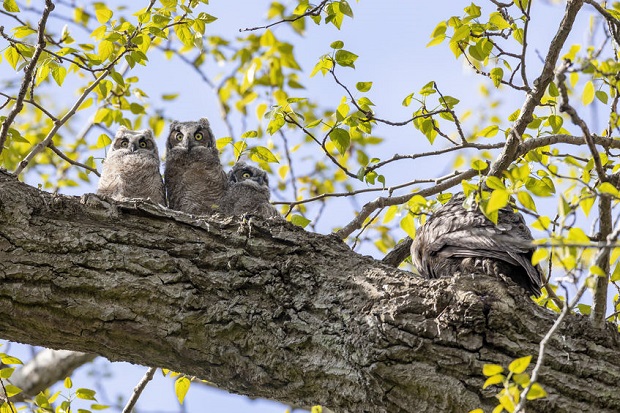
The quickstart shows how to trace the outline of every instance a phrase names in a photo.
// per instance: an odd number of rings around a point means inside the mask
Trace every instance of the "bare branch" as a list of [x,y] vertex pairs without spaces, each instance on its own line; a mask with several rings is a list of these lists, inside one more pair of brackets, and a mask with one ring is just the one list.
[[387,206],[403,204],[416,195],[420,195],[425,197],[439,193],[459,184],[463,180],[469,179],[483,172],[474,169],[470,169],[461,173],[456,173],[450,178],[446,179],[442,182],[432,187],[419,190],[410,194],[394,197],[380,197],[364,205],[358,215],[349,223],[339,230],[335,232],[335,235],[342,239],[346,238],[354,231],[362,226],[365,220],[376,210]]
[[265,26],[254,27],[252,28],[239,29],[239,32],[252,31],[263,29],[266,29],[285,22],[294,22],[302,18],[309,16],[318,16],[322,11],[325,6],[328,2],[328,0],[323,0],[321,3],[312,9],[307,11],[303,14],[290,19],[283,19]]
[[38,60],[42,52],[46,45],[45,38],[45,27],[49,16],[55,7],[51,0],[45,0],[45,8],[38,25],[37,45],[32,57],[24,70],[24,76],[17,96],[15,105],[4,120],[0,128],[0,154],[2,153],[7,137],[9,129],[17,115],[21,112],[26,94],[34,76]]
[[550,45],[540,76],[535,80],[533,89],[528,92],[519,116],[513,125],[513,127],[507,139],[506,145],[498,158],[494,161],[489,169],[489,175],[498,176],[517,158],[522,135],[533,118],[533,112],[540,103],[546,89],[553,78],[555,66],[562,48],[571,30],[577,15],[583,4],[583,0],[568,0],[564,15],[557,32]]
[[134,407],[146,386],[153,378],[157,368],[150,367],[145,374],[138,384],[134,389],[132,395],[123,409],[121,413],[131,413]]

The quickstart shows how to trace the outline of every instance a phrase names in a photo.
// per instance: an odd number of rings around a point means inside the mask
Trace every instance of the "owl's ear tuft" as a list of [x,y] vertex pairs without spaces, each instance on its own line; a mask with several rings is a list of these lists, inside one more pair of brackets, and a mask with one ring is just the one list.
[[118,129],[115,135],[115,137],[117,137],[121,136],[129,130],[129,129],[124,126],[121,125]]
[[141,131],[141,135],[142,134],[149,138],[154,139],[154,134],[152,130],[150,129],[145,129]]
[[206,118],[200,118],[199,120],[199,124],[203,127],[210,128],[210,123],[208,119]]
[[174,120],[170,123],[169,130],[171,131],[177,128],[180,123],[179,121]]

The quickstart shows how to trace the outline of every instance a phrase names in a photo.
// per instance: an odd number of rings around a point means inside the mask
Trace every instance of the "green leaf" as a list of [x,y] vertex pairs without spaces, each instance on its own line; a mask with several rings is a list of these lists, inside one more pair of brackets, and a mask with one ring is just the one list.
[[499,67],[497,67],[490,70],[490,77],[493,82],[495,87],[499,87],[503,78],[503,73],[504,75],[503,69]]
[[113,14],[113,12],[103,3],[98,2],[93,4],[95,11],[95,16],[97,20],[100,24],[103,24],[107,22],[112,18]]
[[64,387],[68,389],[72,388],[73,384],[72,385],[72,381],[70,377],[66,377],[63,384],[64,384]]
[[526,356],[521,358],[519,358],[511,362],[508,368],[511,373],[517,374],[522,373],[526,370],[530,363],[532,358],[531,354],[530,356]]
[[334,58],[337,64],[344,67],[350,67],[355,68],[354,62],[357,60],[358,56],[351,52],[342,49],[336,51]]
[[548,120],[549,124],[552,128],[553,133],[558,133],[558,132],[562,127],[563,123],[563,119],[561,116],[555,115],[549,115]]
[[311,222],[310,220],[300,215],[293,215],[291,218],[291,223],[292,223],[297,226],[304,228]]
[[9,397],[15,396],[16,395],[22,392],[22,390],[18,387],[14,385],[10,384],[6,384],[4,387],[6,392],[6,396]]
[[15,0],[4,0],[3,3],[3,7],[5,11],[13,13],[20,12],[20,10]]
[[187,377],[183,376],[180,376],[175,382],[174,387],[176,396],[180,404],[183,404],[184,400],[185,397],[190,387],[191,383],[191,382]]
[[341,128],[334,128],[329,135],[330,140],[332,141],[341,155],[344,155],[348,149],[350,145],[350,137],[349,132]]
[[596,91],[595,94],[596,98],[604,104],[607,104],[608,102],[608,94],[604,91],[598,90],[600,91]]
[[533,253],[531,261],[533,265],[537,265],[538,264],[543,260],[548,258],[548,251],[545,249],[538,249]]
[[584,230],[578,227],[573,227],[568,230],[567,240],[570,241],[578,243],[586,243],[586,244],[590,242],[590,238],[588,236],[584,231]]
[[174,31],[178,38],[185,46],[190,47],[194,47],[194,37],[187,24],[183,23],[182,24],[178,24],[174,26]]
[[272,135],[284,126],[285,122],[285,121],[284,117],[282,113],[275,113],[274,115],[269,122],[267,126],[267,132],[271,135]]
[[483,385],[483,389],[485,389],[490,386],[502,383],[505,379],[505,376],[501,374],[499,374],[492,376],[488,377]]
[[497,211],[504,207],[508,205],[510,195],[508,191],[504,189],[495,189],[492,193],[490,198],[486,206],[486,213],[489,214],[493,212]]
[[17,64],[19,60],[20,56],[17,50],[13,46],[9,46],[4,53],[5,58],[6,58],[9,63],[13,68],[15,71],[17,68]]
[[497,134],[499,130],[499,126],[497,125],[492,125],[483,129],[476,134],[480,136],[488,138],[492,138],[493,137]]
[[620,196],[620,194],[618,190],[615,186],[608,182],[602,182],[598,187],[598,192],[608,194],[613,196],[616,197]]
[[494,364],[485,364],[483,365],[483,369],[482,371],[485,376],[494,376],[503,372],[504,368],[500,365]]
[[400,228],[404,230],[411,239],[415,238],[416,231],[414,222],[414,218],[412,214],[408,213],[401,219],[400,224]]
[[53,78],[58,85],[58,86],[62,86],[63,83],[67,73],[67,69],[63,66],[59,65],[52,65],[50,69],[51,69],[51,73]]
[[91,404],[91,406],[90,406],[92,410],[105,410],[110,408],[110,406],[109,405],[95,404]]
[[23,364],[23,363],[20,359],[9,355],[3,354],[2,354],[0,358],[1,362],[4,364],[10,365],[13,364]]
[[505,190],[506,188],[503,182],[498,177],[494,176],[488,176],[486,180],[486,184],[490,189],[494,189]]
[[335,41],[330,44],[330,48],[337,49],[342,49],[344,46],[344,42],[340,41]]
[[95,394],[97,393],[93,390],[84,388],[78,388],[75,393],[78,398],[85,400],[89,400],[96,401]]
[[279,163],[277,158],[268,148],[261,146],[257,146],[249,149],[249,158],[253,161],[258,162]]
[[592,81],[588,81],[585,85],[582,94],[582,103],[585,107],[589,105],[593,102],[595,94],[595,90],[594,85]]
[[458,28],[455,31],[451,39],[451,43],[454,43],[468,39],[471,33],[471,28],[467,25],[463,25]]
[[109,145],[112,141],[107,135],[103,134],[101,134],[98,138],[95,147],[97,149],[103,148]]
[[517,193],[517,197],[520,203],[527,209],[535,212],[537,211],[535,203],[533,199],[530,194],[526,191],[520,191]]
[[15,369],[16,368],[2,368],[4,369],[0,369],[0,379],[6,379],[10,378],[13,373]]
[[527,400],[533,400],[546,397],[548,395],[546,391],[543,389],[541,385],[537,383],[533,383],[526,397]]
[[620,263],[617,263],[615,267],[610,279],[613,283],[614,282],[620,281]]
[[357,82],[356,87],[358,91],[363,92],[367,92],[371,89],[372,85],[372,82]]

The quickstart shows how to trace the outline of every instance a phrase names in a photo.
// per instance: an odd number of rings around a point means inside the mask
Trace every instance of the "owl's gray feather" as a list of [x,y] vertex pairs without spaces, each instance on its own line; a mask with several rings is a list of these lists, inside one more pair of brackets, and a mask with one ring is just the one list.
[[270,194],[268,176],[264,170],[248,165],[244,162],[237,162],[228,174],[229,186],[221,202],[220,209],[222,213],[229,215],[234,215],[239,216],[245,214],[256,215],[265,218],[279,217],[280,215],[275,207],[269,202]]
[[149,199],[161,205],[165,205],[164,187],[160,171],[160,160],[156,143],[150,130],[133,131],[121,126],[115,136],[103,165],[101,176],[98,185],[97,194],[108,196],[116,200],[135,198]]
[[224,194],[228,185],[227,177],[222,167],[214,136],[207,119],[203,118],[198,121],[180,122],[175,121],[171,123],[169,135],[166,146],[167,150],[164,177],[165,187],[170,208],[194,214],[207,214],[215,212],[218,208],[220,199]]
[[481,272],[488,275],[509,278],[536,296],[540,295],[542,284],[542,272],[539,266],[532,265],[531,258],[535,248],[532,244],[533,238],[521,214],[508,207],[499,210],[497,225],[488,220],[476,206],[466,209],[463,205],[466,197],[461,193],[456,195],[447,203],[436,211],[417,232],[411,250],[413,264],[422,275],[431,278],[451,276],[457,273],[470,273]]

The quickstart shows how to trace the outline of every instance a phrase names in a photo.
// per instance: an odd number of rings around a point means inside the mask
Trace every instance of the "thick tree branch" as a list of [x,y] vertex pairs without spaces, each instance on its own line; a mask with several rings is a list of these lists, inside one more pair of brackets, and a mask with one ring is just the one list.
[[[506,365],[514,358],[537,353],[538,344],[553,324],[557,315],[535,305],[518,289],[483,276],[427,281],[355,253],[336,237],[309,233],[287,223],[216,217],[197,218],[145,202],[109,203],[93,195],[82,198],[51,195],[18,182],[12,177],[0,172],[0,335],[9,340],[100,354],[110,359],[167,368],[211,381],[232,392],[279,400],[294,405],[322,404],[341,412],[435,412],[466,411],[479,407],[489,410],[496,404],[495,389],[482,390],[482,364],[491,363]],[[528,404],[528,412],[619,411],[620,399],[616,386],[620,378],[620,336],[613,326],[600,330],[592,327],[586,317],[568,316],[556,335],[547,343],[546,360],[539,381],[551,397]]]

